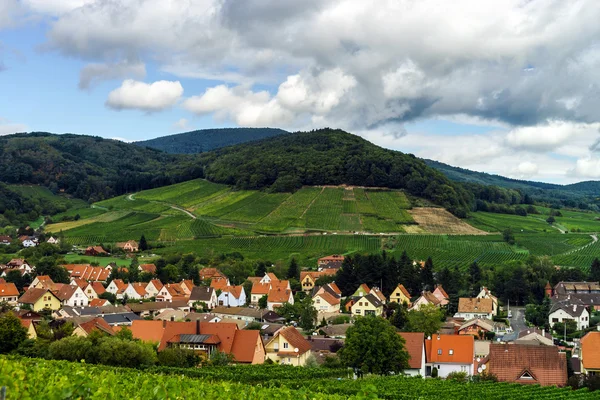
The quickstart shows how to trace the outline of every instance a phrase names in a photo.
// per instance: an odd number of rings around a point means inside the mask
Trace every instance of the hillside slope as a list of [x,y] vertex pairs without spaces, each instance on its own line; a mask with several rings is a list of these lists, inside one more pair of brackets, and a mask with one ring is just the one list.
[[280,129],[266,128],[225,128],[223,129],[211,129],[199,130],[166,136],[144,141],[134,142],[135,145],[152,148],[173,154],[192,154],[205,152],[220,148],[253,141],[264,139],[275,136],[288,134],[289,132]]

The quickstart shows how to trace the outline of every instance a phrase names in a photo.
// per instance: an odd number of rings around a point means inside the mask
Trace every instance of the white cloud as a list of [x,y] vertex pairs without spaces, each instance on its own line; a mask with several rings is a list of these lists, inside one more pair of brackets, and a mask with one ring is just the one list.
[[135,142],[132,140],[119,137],[112,137],[109,139],[120,141],[126,143],[130,143]]
[[532,162],[528,161],[520,162],[514,171],[513,174],[522,179],[528,179],[532,177],[537,175],[539,170],[538,165]]
[[55,15],[65,14],[85,5],[94,3],[97,0],[21,0],[25,6],[29,7],[33,11],[40,13],[45,13]]
[[186,131],[190,130],[190,127],[189,122],[187,119],[183,118],[181,118],[173,124],[173,129],[175,130],[182,131]]
[[590,157],[582,159],[578,159],[574,168],[568,171],[568,174],[576,177],[583,178],[589,178],[596,179],[600,178],[600,158],[590,156]]
[[27,132],[29,129],[26,124],[14,123],[6,119],[0,117],[0,136],[5,135],[24,132]]
[[170,81],[159,81],[149,84],[129,79],[131,80],[125,80],[119,88],[115,89],[109,93],[106,105],[111,108],[118,109],[138,109],[150,112],[162,110],[176,104],[183,94],[183,88],[179,81],[172,82]]
[[600,124],[573,123],[568,121],[558,121],[554,120],[540,125],[522,127],[518,127],[510,131],[506,137],[506,141],[509,146],[515,148],[525,149],[533,151],[546,151],[555,150],[563,145],[567,145],[577,139],[583,137],[589,139],[598,135],[598,129]]
[[134,62],[132,63],[125,61],[111,64],[101,63],[91,63],[82,68],[80,72],[79,89],[88,89],[92,86],[102,81],[129,78],[143,79],[146,75],[146,71],[145,64],[140,62]]

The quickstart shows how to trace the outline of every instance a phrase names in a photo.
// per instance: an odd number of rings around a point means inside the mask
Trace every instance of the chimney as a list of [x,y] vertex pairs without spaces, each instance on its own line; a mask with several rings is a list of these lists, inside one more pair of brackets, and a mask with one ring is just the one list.
[[574,303],[573,308],[573,312],[576,312],[576,309],[577,307]]
[[201,330],[200,332],[200,321],[198,318],[196,321],[196,334],[200,334]]
[[542,336],[546,337],[545,336],[545,329],[546,328],[542,329]]
[[163,321],[163,328],[166,328],[166,322],[168,321],[164,320]]

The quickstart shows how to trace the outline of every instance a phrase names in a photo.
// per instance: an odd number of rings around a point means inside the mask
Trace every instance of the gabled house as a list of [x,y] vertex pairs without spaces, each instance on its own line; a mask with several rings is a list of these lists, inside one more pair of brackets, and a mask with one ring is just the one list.
[[570,320],[575,321],[578,330],[582,330],[588,328],[590,323],[590,315],[585,305],[581,304],[576,304],[571,301],[568,300],[564,301],[557,301],[552,306],[549,313],[548,319],[550,326],[552,326],[557,323],[562,323]]
[[19,296],[19,291],[14,283],[0,283],[0,303],[5,302],[12,306],[16,306]]
[[594,332],[588,332],[581,340],[580,354],[581,364],[581,373],[587,375],[600,375],[600,334],[599,330]]
[[407,289],[402,285],[404,284],[398,284],[398,285],[390,295],[389,300],[391,302],[399,303],[400,304],[404,303],[408,305],[410,308],[411,302],[411,296]]
[[145,289],[148,294],[148,298],[155,297],[156,297],[164,285],[162,283],[159,279],[153,279],[146,285]]
[[493,334],[504,332],[506,331],[506,325],[503,323],[492,321],[494,320],[476,318],[469,320],[462,324],[458,330],[458,335],[472,335],[478,338],[484,339],[486,334],[491,333],[495,333]]
[[227,279],[227,278],[221,271],[216,268],[202,268],[199,272],[199,276],[201,281],[207,281],[217,279]]
[[439,300],[440,304],[441,308],[442,307],[446,306],[449,302],[449,297],[448,295],[443,288],[441,284],[438,284],[433,292],[433,295]]
[[458,311],[454,316],[456,318],[463,318],[466,320],[481,318],[492,320],[494,315],[493,308],[493,300],[489,298],[459,298]]
[[140,264],[138,267],[138,271],[142,272],[143,273],[147,273],[152,275],[156,274],[156,269],[157,269],[155,264]]
[[351,296],[352,297],[357,297],[357,298],[366,296],[368,294],[372,291],[371,290],[367,285],[363,283],[357,289]]
[[124,283],[123,280],[119,279],[113,279],[106,288],[107,292],[111,293],[117,297],[117,299],[122,299],[123,295],[124,292],[128,285],[128,284]]
[[165,301],[167,302],[180,301],[185,301],[187,303],[189,296],[187,296],[179,284],[165,284],[161,289],[155,297],[157,302]]
[[529,327],[531,328],[524,329],[519,332],[517,338],[514,342],[522,344],[530,344],[552,346],[553,344],[553,339],[551,335],[543,329],[541,330],[535,327]]
[[273,311],[278,307],[286,303],[294,304],[294,299],[292,291],[290,288],[289,281],[279,281],[277,282],[271,282],[271,288],[268,294],[267,301],[267,306],[268,310]]
[[80,287],[75,285],[60,284],[62,285],[55,285],[55,289],[54,294],[58,297],[61,302],[63,306],[79,307],[83,307],[88,306],[89,302],[88,298]]
[[222,289],[217,299],[218,305],[222,306],[233,307],[243,307],[246,302],[246,296],[242,285],[237,286],[227,286]]
[[114,246],[122,249],[127,252],[137,252],[139,251],[139,247],[138,243],[134,240],[130,240],[126,242],[119,242],[115,244],[116,245]]
[[192,280],[182,280],[180,283],[180,285],[185,294],[189,296],[190,295],[192,290],[195,286]]
[[109,254],[100,246],[88,246],[85,251],[85,255],[92,256],[101,256]]
[[427,305],[434,305],[437,307],[441,307],[441,303],[440,301],[432,292],[428,291],[423,291],[421,295],[412,305],[410,309],[411,310],[419,310],[422,306]]
[[277,363],[296,366],[304,366],[311,351],[311,345],[296,328],[290,326],[280,329],[265,345],[266,353],[266,357]]
[[22,241],[22,243],[23,247],[28,248],[37,246],[37,241],[35,241],[29,238]]
[[192,289],[188,303],[189,307],[193,307],[195,303],[204,303],[208,309],[213,309],[218,304],[218,300],[216,295],[216,291],[212,288],[204,286],[197,286]]
[[301,271],[300,276],[300,281],[302,288],[302,290],[306,292],[310,292],[315,286],[318,279],[325,276],[333,276],[336,274],[337,270],[329,268],[325,269],[318,271]]
[[148,298],[145,288],[147,285],[144,283],[135,282],[137,283],[129,283],[123,292],[123,297],[127,296],[128,299],[139,300],[143,299]]
[[332,283],[313,289],[312,295],[313,305],[319,313],[340,313],[341,296],[341,292],[335,283]]
[[101,282],[96,281],[94,282],[89,282],[83,289],[83,290],[85,294],[91,302],[94,299],[98,299],[100,295],[101,295],[106,292],[106,290],[102,284]]
[[375,294],[369,293],[355,301],[355,302],[351,307],[351,313],[356,316],[365,316],[370,315],[381,316],[383,313],[383,304]]
[[264,296],[268,295],[270,290],[271,290],[271,286],[270,283],[262,283],[259,281],[255,282],[254,281],[251,291],[251,304],[256,305],[258,304],[260,299]]
[[6,265],[7,269],[16,269],[20,270],[24,274],[29,274],[33,271],[33,267],[24,259],[11,259]]
[[441,335],[437,334],[432,337],[425,340],[426,360],[426,376],[430,376],[433,368],[437,369],[439,378],[445,378],[452,372],[465,372],[468,376],[473,375],[474,353],[474,337],[470,335]]
[[71,279],[81,279],[87,281],[96,281],[105,282],[109,278],[111,271],[108,269],[101,267],[95,267],[88,264],[67,264],[69,265],[62,265],[69,271]]
[[405,342],[404,346],[410,357],[409,360],[409,367],[403,371],[405,375],[414,376],[418,376],[425,377],[425,367],[426,361],[424,333],[416,332],[398,332],[398,335],[402,337]]
[[85,322],[78,324],[75,328],[73,332],[73,336],[86,337],[90,335],[94,330],[96,330],[108,335],[113,336],[115,335],[113,328],[102,318],[97,317]]
[[279,280],[279,278],[273,273],[265,273],[264,277],[260,280],[260,283],[271,283],[278,282]]
[[47,243],[51,244],[56,245],[60,243],[60,241],[59,239],[52,236],[48,239],[47,238]]
[[210,287],[216,290],[222,290],[227,287],[231,286],[230,282],[228,278],[215,278],[210,280]]
[[524,384],[535,384],[543,386],[565,386],[567,382],[567,365],[566,354],[562,352],[555,346],[544,346],[513,344],[491,344],[488,359],[483,364],[487,366],[486,371],[496,376],[500,382],[506,382]]
[[336,254],[320,258],[317,261],[317,265],[319,270],[326,269],[339,269],[342,265],[345,258],[343,255],[334,255]]
[[498,307],[498,301],[497,297],[493,296],[490,290],[486,287],[482,287],[479,293],[476,297],[479,298],[488,298],[492,300],[493,308],[493,315],[497,315]]
[[1,235],[0,238],[0,244],[5,245],[10,245],[12,242],[12,240],[10,236]]
[[47,275],[37,275],[33,280],[29,287],[30,289],[33,288],[40,288],[51,289],[54,287],[54,283],[52,279]]
[[552,302],[572,300],[598,311],[600,310],[600,282],[560,282],[551,290]]
[[90,300],[89,305],[91,307],[100,307],[111,306],[112,304],[107,300],[105,299],[95,298]]
[[61,302],[59,298],[51,291],[47,289],[41,289],[33,288],[28,290],[18,299],[18,303],[22,306],[25,305],[29,305],[33,311],[38,312],[47,309],[54,311],[61,309]]

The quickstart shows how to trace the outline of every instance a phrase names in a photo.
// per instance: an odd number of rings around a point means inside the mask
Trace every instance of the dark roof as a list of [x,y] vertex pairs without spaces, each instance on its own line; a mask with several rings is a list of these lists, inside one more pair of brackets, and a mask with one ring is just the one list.
[[192,289],[189,300],[193,302],[198,301],[206,302],[210,301],[214,291],[214,289],[210,287],[202,286],[197,286]]
[[550,310],[550,314],[551,314],[559,310],[562,310],[568,314],[573,317],[580,317],[585,310],[587,309],[585,305],[579,304],[575,304],[568,301],[564,302],[557,302],[553,304]]
[[311,346],[311,350],[314,352],[324,352],[322,351],[328,352],[335,353],[343,346],[344,342],[343,340],[331,338],[322,338],[324,337],[315,338],[309,335],[308,340]]
[[101,317],[110,325],[129,324],[136,320],[142,319],[137,315],[133,313],[120,313],[118,314],[106,314]]
[[30,288],[32,289],[28,289],[19,299],[18,302],[22,304],[33,304],[48,292],[52,294],[52,295],[56,297],[54,294],[47,289],[39,288],[41,289],[35,288]]
[[380,307],[384,305],[383,304],[379,299],[377,296],[372,293],[370,293],[363,297],[376,307]]
[[137,313],[144,311],[152,311],[166,309],[175,309],[181,307],[188,307],[188,302],[185,300],[177,300],[170,302],[151,302],[133,303],[129,303],[128,306],[131,311]]
[[211,339],[213,335],[201,334],[180,334],[179,337],[179,341],[182,343],[205,343],[210,337]]

